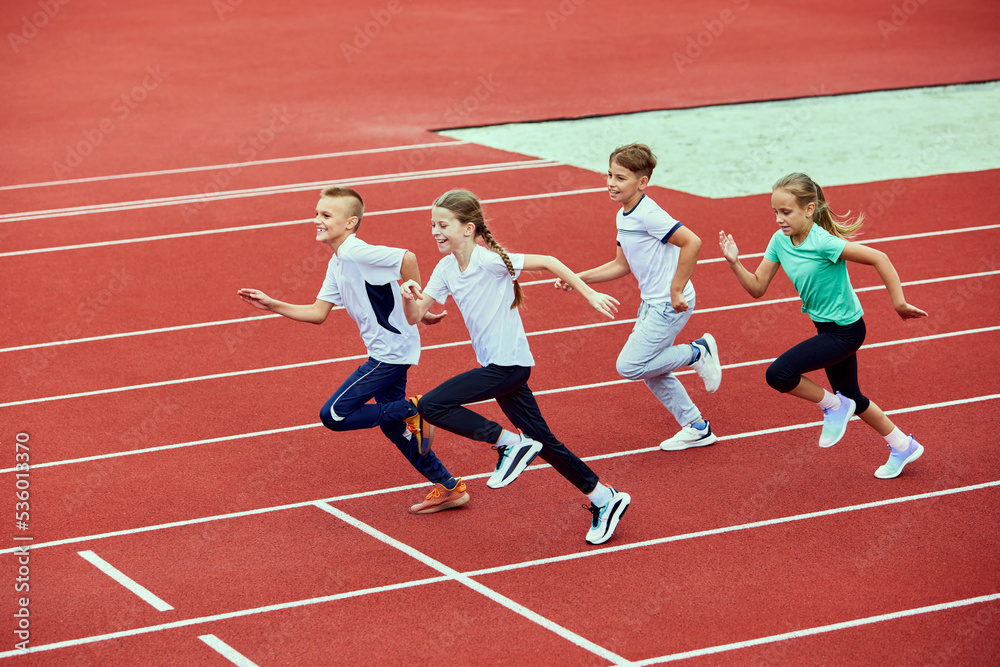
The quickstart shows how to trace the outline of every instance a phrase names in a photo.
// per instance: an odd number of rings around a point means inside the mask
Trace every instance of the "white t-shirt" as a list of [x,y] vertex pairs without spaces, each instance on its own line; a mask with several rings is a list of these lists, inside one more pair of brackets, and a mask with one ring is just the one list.
[[402,298],[396,281],[401,280],[401,266],[406,249],[369,245],[352,234],[341,245],[329,261],[325,279],[317,298],[343,307],[357,324],[370,357],[386,363],[412,365],[418,363],[420,352],[420,341],[417,327],[407,323],[402,306]]
[[[681,225],[647,196],[643,195],[639,202],[631,211],[619,210],[616,217],[618,244],[621,248],[633,275],[636,277],[643,301],[650,303],[671,303],[670,289],[678,264],[680,248],[668,242],[671,236]],[[689,280],[684,289],[684,297],[689,300],[695,297],[694,286]]]
[[[509,308],[514,298],[513,281],[500,255],[476,244],[465,272],[459,270],[458,262],[454,255],[449,255],[441,260],[435,268],[423,292],[443,305],[449,294],[453,297],[465,321],[478,362],[484,367],[490,364],[505,366],[533,366],[534,362],[518,310]],[[518,277],[524,265],[524,254],[507,254]]]

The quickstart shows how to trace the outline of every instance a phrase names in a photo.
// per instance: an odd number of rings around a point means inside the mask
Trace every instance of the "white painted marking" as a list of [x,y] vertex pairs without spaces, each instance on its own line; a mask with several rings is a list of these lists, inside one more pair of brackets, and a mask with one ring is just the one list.
[[528,160],[399,173],[325,181],[318,181],[189,195],[184,195],[129,201],[4,214],[0,214],[0,223],[83,215],[107,212],[116,212],[186,204],[199,205],[207,202],[319,190],[328,185],[335,184],[353,187],[384,183],[392,183],[433,178],[452,178],[469,175],[551,167],[560,165],[554,161]]
[[[578,646],[616,665],[628,664],[627,660],[605,648],[600,646],[480,583],[410,546],[393,538],[344,512],[324,502],[316,502],[316,506],[372,537],[402,552],[421,563],[441,573],[450,579],[467,587],[486,597],[494,602]],[[581,608],[586,609],[585,600]]]
[[616,147],[637,139],[648,144],[661,159],[650,180],[651,184],[710,198],[728,198],[767,193],[776,180],[791,171],[805,171],[824,187],[996,169],[1000,166],[1000,82],[899,90],[649,112],[573,120],[513,124],[443,131],[442,135],[525,155],[554,160],[602,174],[607,173],[609,153]]
[[[439,576],[390,585],[236,611],[75,639],[34,646],[30,649],[31,653],[58,649],[214,622],[363,596],[439,583],[451,580],[450,576]],[[705,531],[633,544],[594,548],[581,552],[555,557],[466,572],[462,576],[475,577],[541,565],[597,556],[611,552],[647,547],[653,544],[697,538],[712,533],[753,529],[757,524],[745,524],[711,531]],[[1000,480],[986,483],[829,510],[829,514],[864,510],[887,505],[924,500],[1000,487]],[[817,512],[774,520],[779,523],[816,518]],[[968,599],[969,604],[996,599],[996,594]],[[21,650],[0,651],[0,658],[22,655]],[[322,501],[312,501],[294,505],[299,508],[319,502],[335,502],[346,497]],[[962,601],[947,603],[960,606]],[[9,553],[13,550],[2,550],[0,553]],[[57,543],[47,543],[51,546]]]
[[[162,631],[250,616],[258,614],[296,608],[356,597],[404,589],[447,581],[446,576],[418,580],[387,586],[375,587],[351,592],[271,605],[250,609],[212,615],[160,624],[88,637],[61,641],[43,645],[35,645],[28,649],[28,653],[34,653],[89,644]],[[0,653],[0,658],[23,655],[22,651],[16,649]]]
[[174,609],[168,604],[141,585],[136,582],[94,553],[94,551],[79,551],[78,554],[114,580],[161,612]]
[[0,186],[0,191],[42,187],[59,186],[164,175],[188,173],[274,164],[278,164],[361,155],[403,151],[443,148],[467,145],[468,141],[458,141],[439,142],[371,149],[335,152],[283,158],[275,158],[205,166],[169,169],[72,179]]
[[[6,252],[0,254],[0,258],[43,253],[113,246],[135,243],[159,241],[201,236],[297,225],[305,225],[311,223],[311,219],[274,222],[206,230],[107,241]],[[515,196],[483,200],[482,204],[540,199],[592,193],[605,190],[603,188],[563,191],[530,195]],[[366,212],[365,217],[424,211],[429,210],[427,205],[412,207]]]
[[[261,368],[205,375],[97,390],[0,403],[1,408],[125,392],[130,391],[249,375],[323,365],[345,361],[353,361],[369,358],[366,354],[342,357]],[[528,337],[634,323],[634,318],[540,331],[527,332]],[[990,327],[986,327],[917,338],[912,340],[927,340],[994,331],[1000,329],[1000,325]],[[703,313],[774,304],[798,299],[790,298],[770,301],[759,301],[698,311]],[[424,351],[470,345],[470,340],[420,347]],[[911,341],[910,338],[877,344],[881,346],[904,344]],[[771,360],[756,362],[743,362],[743,365],[752,365]],[[678,371],[674,375],[683,375],[694,371]],[[722,368],[737,367],[734,365],[727,365]],[[865,349],[873,345],[864,345],[861,349]]]
[[[275,314],[264,315],[194,324],[176,326],[75,339],[46,342],[0,349],[0,353],[11,351],[32,349],[36,348],[112,339],[154,333],[160,333],[227,324],[237,324],[258,319],[276,319],[282,316]],[[865,240],[865,244],[902,240],[930,236],[938,236],[944,233],[950,234],[990,230],[1000,228],[1000,224],[951,230]],[[920,285],[976,277],[996,275],[1000,270],[990,270],[982,272],[903,282],[902,286]],[[777,300],[757,301],[705,309],[699,308],[696,312],[714,312],[720,309],[731,309],[752,307],[756,305],[794,301],[799,297],[791,297]],[[520,282],[522,287],[553,284],[555,279],[542,279],[531,281]],[[725,258],[719,257],[699,260],[702,264],[720,262]],[[855,289],[860,292],[885,289],[883,284],[878,286]],[[742,259],[762,257],[764,253],[756,253],[747,255],[741,255]],[[380,213],[397,212],[404,209],[394,211],[376,212],[367,215],[375,215]],[[343,307],[335,306],[333,310],[339,310]],[[23,254],[17,251],[9,254]],[[995,262],[988,266],[997,266]]]
[[216,651],[228,660],[239,667],[258,667],[255,663],[244,656],[214,635],[209,634],[199,636],[199,639]]
[[[258,515],[304,507],[320,502],[332,503],[418,489],[427,489],[427,483],[421,483],[349,494],[318,500],[312,500],[205,517],[73,538],[67,538],[32,545],[33,551],[41,548],[93,541],[114,537],[150,532],[211,522]],[[1000,399],[999,393],[938,403],[885,411],[888,415],[949,407]],[[818,425],[822,422],[811,422],[807,424],[798,424],[719,437],[722,440],[733,440],[765,434],[790,431]],[[586,457],[581,460],[587,461],[659,452],[658,446],[627,451]],[[460,476],[464,479],[470,480],[490,477],[492,471]],[[17,551],[17,546],[0,550],[0,555]],[[527,470],[536,470],[549,467],[547,464],[529,466]],[[969,487],[963,487],[957,490],[979,490],[980,484]],[[987,483],[986,487],[1000,485],[998,481]],[[958,491],[952,490],[934,493],[945,494]],[[101,458],[110,458],[117,455],[105,455]],[[921,495],[907,498],[922,498],[926,496]],[[40,464],[36,467],[57,464]],[[12,468],[0,472],[12,472]],[[896,500],[882,502],[899,502]],[[236,439],[242,436],[232,436]]]
[[800,638],[914,616],[1000,600],[1000,594],[987,595],[874,616],[816,627],[803,629],[781,634],[685,652],[634,662],[635,666],[651,665],[715,654]]

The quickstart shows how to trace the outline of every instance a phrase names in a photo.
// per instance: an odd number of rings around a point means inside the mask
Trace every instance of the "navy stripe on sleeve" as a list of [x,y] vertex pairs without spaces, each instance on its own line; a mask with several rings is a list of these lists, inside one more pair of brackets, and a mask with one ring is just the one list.
[[660,241],[664,244],[668,242],[671,237],[676,231],[679,228],[683,226],[681,222],[677,222],[670,230]]

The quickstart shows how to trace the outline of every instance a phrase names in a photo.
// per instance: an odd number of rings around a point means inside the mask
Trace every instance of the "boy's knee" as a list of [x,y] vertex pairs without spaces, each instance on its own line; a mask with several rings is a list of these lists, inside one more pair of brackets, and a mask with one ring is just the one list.
[[642,366],[626,359],[619,357],[616,363],[616,370],[621,377],[630,380],[640,380],[644,370]]
[[329,429],[335,431],[343,431],[344,418],[335,419],[330,408],[325,405],[321,410],[320,417],[321,422]]

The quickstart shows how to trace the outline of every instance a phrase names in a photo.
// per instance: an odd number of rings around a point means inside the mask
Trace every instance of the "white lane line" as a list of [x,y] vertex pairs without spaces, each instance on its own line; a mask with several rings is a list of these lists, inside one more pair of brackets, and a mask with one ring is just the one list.
[[[67,538],[32,545],[32,550],[43,548],[156,531],[223,520],[253,516],[305,507],[316,502],[327,502],[332,503],[427,488],[427,482],[348,494],[317,500],[311,500],[180,521],[109,532],[81,537]],[[924,405],[914,406],[885,411],[889,415],[951,407],[1000,399],[1000,393]],[[735,440],[769,434],[787,432],[819,425],[823,422],[810,422],[723,436],[719,440]],[[659,452],[658,446],[584,457],[583,461],[589,461]],[[491,476],[491,472],[461,475],[466,480],[485,478]],[[0,554],[18,553],[18,546],[0,550]],[[527,470],[537,470],[549,467],[547,463],[528,466]],[[104,455],[99,458],[109,458],[117,455]],[[234,436],[229,439],[238,439],[246,436]],[[10,472],[15,469],[7,469],[0,472]],[[972,490],[980,487],[963,487]],[[50,463],[32,467],[58,464]]]
[[[305,225],[310,223],[312,219],[304,219],[204,230],[106,241],[5,252],[0,254],[0,258],[51,252],[114,246],[118,245],[193,237],[296,225]],[[605,187],[551,192],[538,194],[514,196],[483,200],[484,204],[519,201],[578,195],[605,191]],[[366,212],[365,217],[428,211],[428,205]]]
[[[258,319],[275,319],[282,316],[275,314],[207,322],[112,334],[76,339],[71,339],[24,345],[0,349],[0,353],[85,342],[115,339],[133,336],[231,324],[237,324]],[[904,287],[991,276],[999,274],[1000,269],[955,275],[926,279],[905,281],[900,284]],[[751,301],[743,303],[705,309],[699,308],[695,313],[708,312],[717,312],[723,310],[744,308],[770,304],[795,301],[799,297],[789,297],[775,300]],[[554,284],[554,278],[520,282],[522,287]],[[857,292],[884,290],[884,284],[854,289]],[[903,236],[880,239],[871,239],[868,243],[897,240],[902,240]],[[721,261],[722,257],[717,259],[701,260],[703,263]],[[982,228],[970,228],[962,231],[981,231]],[[999,259],[988,266],[995,266]],[[334,310],[343,309],[336,306]]]
[[78,554],[114,580],[161,612],[172,610],[172,606],[168,604],[141,585],[98,556],[92,551],[79,551]]
[[[20,351],[88,342],[93,342],[131,337],[136,336],[171,332],[249,322],[254,322],[260,320],[279,318],[283,316],[276,314],[268,314],[266,315],[254,316],[186,325],[181,325],[113,334],[74,339],[60,340],[43,343],[24,345],[0,349],[0,353]],[[332,310],[342,309],[342,307],[335,306]]]
[[800,638],[914,616],[1000,600],[1000,594],[991,594],[982,596],[916,608],[821,626],[803,629],[781,634],[679,653],[634,662],[633,665],[640,666],[658,664],[708,655],[712,655],[735,650]]
[[302,161],[391,152],[443,148],[467,145],[470,143],[463,140],[452,140],[448,141],[379,148],[326,153],[292,157],[251,160],[235,163],[128,173],[112,175],[0,186],[0,191],[42,187],[57,186],[154,176],[248,167],[272,164],[279,164]]
[[[48,644],[31,646],[27,652],[34,653],[83,645],[196,625],[246,617],[259,614],[296,608],[357,597],[410,588],[447,581],[447,577],[440,576],[432,578],[411,581],[398,584],[376,587],[332,595],[295,601],[177,621],[82,638],[61,641]],[[23,655],[23,651],[17,649],[0,652],[0,659]]]
[[258,667],[255,663],[244,656],[214,635],[208,634],[197,637],[202,641],[238,667]]
[[[236,611],[81,638],[34,646],[28,652],[39,652],[81,645],[178,628],[335,601],[439,583],[453,579],[448,576],[437,576],[377,587]],[[586,551],[548,558],[465,572],[465,577],[474,577],[526,568],[541,565],[597,556],[611,552],[647,547],[656,544],[693,539],[722,532],[730,532],[753,529],[762,521],[708,531],[703,531],[626,545],[593,548]],[[824,513],[811,513],[777,519],[772,522],[784,523],[815,518],[829,514],[859,511],[895,504],[925,500],[1000,487],[1000,480],[991,482],[890,499],[828,510]],[[336,502],[349,498],[345,497],[299,503],[296,507],[314,506],[319,502]],[[11,657],[24,654],[19,649],[0,653],[0,658]]]
[[[494,602],[557,635],[577,646],[617,665],[629,664],[627,660],[605,648],[559,625],[547,618],[461,573],[414,548],[386,534],[340,510],[324,502],[316,502],[316,506],[375,539],[402,552],[408,556],[482,595]],[[586,609],[586,604],[581,608]]]
[[212,193],[174,196],[130,201],[21,212],[0,215],[0,223],[83,215],[107,212],[116,212],[186,204],[199,205],[207,202],[318,190],[328,185],[335,184],[354,187],[376,184],[461,176],[561,166],[558,162],[532,159],[521,161],[472,165],[468,166],[350,178],[223,191]]
[[[43,403],[85,397],[112,394],[145,389],[244,376],[331,364],[346,361],[355,361],[369,358],[366,354],[280,365],[269,367],[220,373],[118,387],[0,403],[0,408]],[[900,339],[867,345],[863,345],[860,349],[868,349],[874,347],[885,347],[945,338],[991,332],[1000,329],[1000,325],[937,334],[908,339]],[[633,323],[635,319],[630,319],[575,326],[526,333],[528,337],[584,330],[605,326],[610,326]],[[420,347],[422,351],[450,348],[472,344],[469,340],[425,346]],[[775,359],[767,359],[724,365],[723,369],[767,363]],[[674,372],[676,376],[690,374],[692,370]],[[756,302],[757,306],[770,302]],[[706,309],[701,312],[712,312]]]
[[[279,434],[321,427],[322,423],[315,423],[258,431],[125,451],[33,464],[32,469],[60,466],[184,448]],[[886,415],[900,414],[993,400],[1000,398],[1000,393],[908,407],[885,410]],[[822,421],[805,423],[771,428],[731,435],[719,435],[718,440],[738,439],[814,427],[822,425]],[[607,382],[587,384],[533,392],[536,396],[562,393],[631,383],[635,381],[621,379]],[[659,447],[652,447],[587,457],[587,460],[597,460],[657,451]],[[405,489],[418,488],[422,485],[412,485],[378,492],[392,492]],[[0,469],[0,474],[15,472],[16,467]],[[548,467],[548,464],[535,464],[527,469],[537,469]],[[491,474],[485,472],[483,475],[463,476],[464,479],[472,479]],[[758,363],[768,363],[766,359]],[[852,420],[860,419],[856,415]]]

